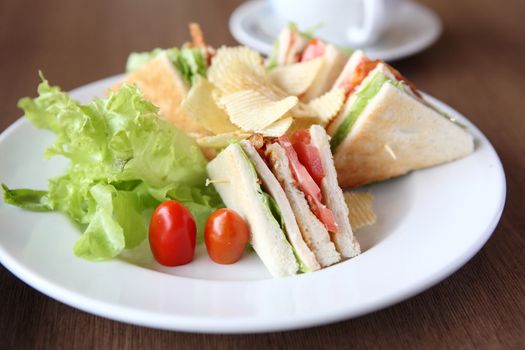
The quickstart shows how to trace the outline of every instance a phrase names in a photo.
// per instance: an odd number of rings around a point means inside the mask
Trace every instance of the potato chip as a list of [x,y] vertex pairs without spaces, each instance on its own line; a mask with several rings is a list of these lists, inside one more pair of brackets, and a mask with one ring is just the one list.
[[213,83],[222,91],[227,94],[250,88],[250,86],[245,86],[245,82],[249,81],[249,79],[264,80],[266,74],[264,69],[262,56],[258,53],[246,47],[241,46],[239,47],[221,47],[217,52],[208,71],[208,78]]
[[319,124],[319,120],[316,118],[308,118],[304,117],[306,118],[294,118],[292,124],[286,132],[289,136],[295,133],[296,131],[309,128],[313,125]]
[[275,67],[270,73],[270,77],[273,83],[274,83],[288,94],[298,96],[305,92],[312,84],[318,73],[323,63],[323,56],[315,59],[304,62]]
[[234,142],[242,140],[247,138],[252,134],[240,132],[227,132],[229,133],[224,133],[216,135],[211,136],[207,136],[201,137],[196,139],[197,144],[202,147],[212,148],[216,149],[219,148],[223,148]]
[[209,133],[192,132],[188,132],[187,135],[194,139],[196,139],[206,136],[210,136]]
[[218,104],[225,109],[230,118],[230,121],[245,131],[251,131],[258,132],[266,128],[277,121],[293,108],[298,102],[298,98],[294,96],[290,96],[278,101],[274,101],[259,92],[252,90],[244,90],[221,97]]
[[235,131],[239,129],[231,123],[228,116],[224,110],[218,107],[212,95],[215,86],[206,79],[199,76],[182,102],[181,107],[189,117],[205,129],[215,134],[219,134]]
[[225,95],[237,92],[243,90],[254,90],[274,100],[279,100],[289,95],[272,83],[263,64],[263,59],[260,54],[246,47],[222,47],[217,52],[208,71],[208,79],[217,86],[221,91]]
[[353,230],[356,231],[365,226],[371,225],[375,223],[377,218],[375,213],[372,207],[373,199],[373,195],[369,192],[362,192],[352,191],[350,192],[344,192],[344,198],[349,210],[349,219]]
[[315,112],[318,117],[325,122],[325,124],[329,122],[332,118],[336,116],[343,104],[345,99],[345,94],[343,89],[334,89],[330,91],[317,98],[312,100],[308,104]]
[[279,137],[285,134],[292,124],[294,118],[290,117],[286,117],[282,119],[281,119],[262,130],[260,132],[263,136],[272,137]]
[[307,103],[300,103],[293,109],[292,113],[295,118],[310,118],[308,119],[316,118],[319,124],[323,126],[327,125],[337,114],[344,102],[345,96],[343,89],[333,89],[319,97],[314,99]]

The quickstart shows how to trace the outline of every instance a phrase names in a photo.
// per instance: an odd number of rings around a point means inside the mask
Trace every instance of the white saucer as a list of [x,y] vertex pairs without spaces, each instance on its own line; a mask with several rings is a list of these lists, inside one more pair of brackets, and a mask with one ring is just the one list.
[[[363,48],[369,57],[391,61],[413,55],[431,46],[439,37],[442,31],[442,25],[438,16],[428,8],[415,2],[407,1],[402,6],[387,33],[378,42]],[[229,26],[231,32],[235,39],[241,43],[254,49],[264,54],[269,54],[272,48],[272,44],[281,29],[287,23],[274,15],[268,1],[264,0],[253,0],[246,2],[237,8],[230,17]]]

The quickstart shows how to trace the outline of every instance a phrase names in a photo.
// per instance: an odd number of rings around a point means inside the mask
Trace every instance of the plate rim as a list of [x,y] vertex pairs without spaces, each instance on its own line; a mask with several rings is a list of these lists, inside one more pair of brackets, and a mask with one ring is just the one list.
[[[469,120],[450,106],[431,96],[423,94],[429,101],[441,107],[445,107],[466,120],[469,126],[482,136],[484,144],[489,147],[494,156],[500,180],[501,191],[499,195],[497,208],[488,224],[475,242],[469,244],[468,250],[454,260],[448,262],[447,266],[420,282],[417,287],[406,290],[402,290],[386,299],[376,302],[373,306],[365,305],[350,314],[344,309],[337,313],[323,314],[301,319],[286,318],[261,321],[253,318],[204,318],[200,316],[160,315],[151,311],[146,312],[137,309],[133,310],[126,306],[117,306],[110,302],[103,302],[67,289],[60,285],[56,285],[35,273],[4,251],[4,247],[0,244],[0,262],[17,277],[33,288],[54,299],[80,310],[122,322],[161,329],[186,331],[204,333],[254,333],[289,330],[331,323],[356,317],[382,309],[412,297],[431,287],[445,279],[465,265],[486,243],[494,231],[501,217],[505,205],[506,195],[506,179],[504,169],[500,158],[487,137]],[[29,123],[24,117],[20,117],[0,134],[0,144],[25,123]],[[85,89],[94,89],[94,86],[103,86],[114,80],[120,79],[123,75],[117,75],[86,84],[70,91],[70,93]],[[220,320],[221,326],[217,326],[216,320]]]

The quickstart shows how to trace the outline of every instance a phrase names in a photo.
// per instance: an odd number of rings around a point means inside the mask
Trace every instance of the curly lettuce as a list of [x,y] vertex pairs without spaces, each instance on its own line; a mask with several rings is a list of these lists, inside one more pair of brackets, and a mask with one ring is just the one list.
[[165,52],[167,56],[184,80],[191,86],[194,82],[197,76],[206,77],[207,69],[207,64],[206,59],[201,49],[195,48],[184,48],[180,49],[176,48],[164,49],[157,48],[149,52],[131,53],[127,60],[126,69],[128,73],[136,70],[160,54]]
[[105,99],[96,99],[85,105],[75,101],[57,87],[50,86],[43,77],[36,98],[24,98],[19,101],[19,107],[24,110],[26,118],[39,128],[51,130],[56,136],[55,142],[45,150],[45,157],[62,156],[70,160],[68,170],[62,175],[49,179],[47,190],[9,189],[6,185],[2,185],[5,202],[28,210],[39,211],[62,211],[84,229],[73,250],[77,256],[91,260],[102,260],[115,257],[125,249],[131,249],[141,243],[147,236],[148,216],[161,201],[174,199],[187,206],[195,218],[201,240],[205,221],[212,211],[223,205],[213,186],[205,187],[206,171],[206,160],[198,147],[191,138],[171,124],[159,118],[157,107],[146,101],[136,87],[126,85]]

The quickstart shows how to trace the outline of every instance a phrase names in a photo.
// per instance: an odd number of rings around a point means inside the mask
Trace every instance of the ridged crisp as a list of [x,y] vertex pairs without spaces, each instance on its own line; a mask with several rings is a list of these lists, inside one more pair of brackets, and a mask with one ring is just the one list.
[[348,57],[332,45],[326,45],[323,64],[318,73],[316,81],[302,96],[302,100],[307,102],[323,94],[332,88],[333,84],[344,67],[348,59]]
[[375,223],[377,219],[377,217],[373,209],[373,195],[369,192],[358,192],[353,191],[349,192],[345,192],[344,195],[345,201],[349,209],[349,216],[350,222],[354,231],[356,231],[365,226],[371,225]]
[[244,46],[238,47],[221,47],[217,52],[208,71],[208,79],[219,88],[223,95],[228,95],[243,90],[254,90],[273,100],[279,100],[289,96],[284,91],[272,83],[263,64],[263,59],[260,54]]
[[287,113],[297,104],[298,100],[296,96],[289,96],[283,99],[276,101],[272,100],[255,90],[243,90],[226,95],[221,98],[219,103],[226,111],[229,116],[231,122],[243,130],[248,131],[260,132],[283,117]]
[[230,132],[214,135],[208,136],[204,136],[196,138],[196,141],[199,146],[208,148],[219,149],[227,147],[229,144],[243,140],[247,138],[252,134],[246,133],[235,131],[237,132]]
[[333,89],[307,103],[299,103],[292,111],[295,118],[302,119],[309,119],[315,121],[315,124],[325,126],[336,116],[343,105],[345,98],[344,90],[340,88],[336,89]]
[[280,66],[273,69],[270,73],[270,77],[272,81],[290,95],[298,96],[304,93],[314,82],[319,70],[322,66],[324,58],[320,57],[309,61]]
[[219,134],[236,131],[237,129],[230,121],[228,116],[224,110],[218,107],[212,95],[215,88],[215,86],[205,78],[199,76],[196,80],[186,96],[182,102],[182,108],[190,118],[205,129],[214,134]]

